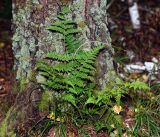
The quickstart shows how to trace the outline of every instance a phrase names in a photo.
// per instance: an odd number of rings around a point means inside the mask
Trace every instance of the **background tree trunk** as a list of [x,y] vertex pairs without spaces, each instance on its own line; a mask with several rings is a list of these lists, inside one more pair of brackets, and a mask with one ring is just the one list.
[[[107,4],[107,0],[72,0],[74,1],[64,0],[59,1],[53,0],[13,0],[13,28],[14,32],[13,41],[13,48],[15,59],[15,68],[17,71],[16,79],[20,81],[21,85],[29,84],[28,88],[21,94],[17,97],[17,101],[13,107],[10,112],[12,114],[8,120],[10,121],[7,125],[9,125],[12,120],[12,126],[9,126],[8,129],[12,129],[15,125],[20,124],[16,121],[21,121],[33,118],[39,112],[33,111],[35,108],[32,103],[39,93],[40,90],[32,89],[31,82],[33,77],[36,77],[35,70],[35,62],[43,57],[48,51],[52,51],[63,52],[64,48],[61,42],[57,41],[57,39],[60,39],[60,35],[49,32],[46,28],[48,26],[56,19],[57,13],[60,9],[63,4],[68,4],[73,12],[69,17],[75,20],[78,25],[83,31],[82,39],[84,39],[83,44],[83,48],[86,49],[91,48],[90,45],[94,46],[102,42],[108,49],[102,53],[98,57],[97,65],[98,67],[98,72],[96,76],[97,82],[100,88],[104,88],[108,81],[114,78],[113,61],[112,57],[113,53],[113,50],[111,46],[111,41],[109,32],[107,28],[107,13],[106,8]],[[31,102],[28,102],[30,95],[30,93],[35,90],[36,94],[33,98]],[[16,113],[16,118],[12,115]]]

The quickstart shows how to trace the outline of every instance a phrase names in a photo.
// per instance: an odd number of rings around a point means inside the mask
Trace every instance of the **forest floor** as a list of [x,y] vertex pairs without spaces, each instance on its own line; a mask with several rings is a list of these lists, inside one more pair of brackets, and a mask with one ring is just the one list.
[[[139,8],[141,19],[141,29],[137,30],[133,30],[128,11],[127,4],[118,0],[114,0],[116,1],[110,6],[109,11],[112,21],[109,25],[112,29],[111,30],[111,35],[113,42],[113,46],[115,49],[115,61],[119,64],[117,72],[124,72],[123,68],[126,64],[137,63],[142,64],[146,61],[152,62],[153,58],[156,58],[160,63],[160,5],[158,4],[159,0],[151,1],[147,1],[139,2]],[[13,57],[11,41],[12,34],[11,31],[11,21],[3,19],[4,20],[0,20],[0,122],[1,122],[9,108],[13,104],[15,97],[15,93],[11,92],[14,90],[14,83],[15,79],[14,75],[13,66],[14,61]],[[139,74],[135,73],[131,74],[130,78],[137,79],[143,77],[145,73]],[[158,73],[155,80],[160,82],[160,73]],[[128,52],[133,54],[133,58],[129,58]],[[99,136],[103,136],[102,132]]]
[[[112,23],[110,23],[111,28],[111,34],[113,42],[113,45],[116,51],[122,55],[127,55],[127,51],[132,51],[135,55],[135,57],[128,61],[134,62],[139,61],[143,61],[141,62],[147,61],[151,61],[153,57],[158,58],[156,59],[160,60],[160,13],[160,4],[158,0],[152,1],[146,1],[146,0],[138,2],[141,26],[141,28],[137,30],[133,29],[128,9],[128,4],[127,6],[126,2],[122,2],[117,0],[115,0],[115,2],[110,6],[109,11],[112,21]],[[121,57],[123,56],[118,56]]]
[[[109,7],[108,11],[112,20],[109,23],[109,27],[111,31],[112,45],[114,48],[115,52],[115,56],[114,58],[116,63],[118,64],[116,69],[123,78],[129,77],[127,78],[132,79],[139,79],[145,82],[149,81],[149,75],[155,73],[156,73],[156,75],[152,75],[150,80],[154,82],[159,82],[160,80],[160,4],[159,0],[151,1],[138,1],[138,8],[140,16],[140,21],[141,25],[140,29],[133,29],[132,23],[131,20],[129,13],[127,2],[123,2],[121,1],[115,0],[113,4]],[[152,66],[151,65],[156,66],[157,72],[151,72],[154,71],[154,67],[152,71],[147,68]],[[141,71],[142,66],[143,67],[147,69],[145,71]]]
[[5,115],[9,108],[13,103],[14,98],[11,93],[13,86],[14,80],[13,66],[14,61],[13,56],[11,42],[11,36],[12,38],[11,30],[10,28],[11,24],[10,20],[0,20],[0,122],[5,116]]

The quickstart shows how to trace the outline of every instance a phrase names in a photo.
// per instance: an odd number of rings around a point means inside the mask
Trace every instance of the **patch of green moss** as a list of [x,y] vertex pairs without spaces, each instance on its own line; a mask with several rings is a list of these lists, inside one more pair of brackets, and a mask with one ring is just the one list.
[[9,125],[8,121],[10,116],[12,112],[12,108],[7,112],[6,117],[2,122],[0,125],[0,137],[16,137],[16,133],[15,135],[14,131],[10,131],[8,130],[9,126],[8,123]]

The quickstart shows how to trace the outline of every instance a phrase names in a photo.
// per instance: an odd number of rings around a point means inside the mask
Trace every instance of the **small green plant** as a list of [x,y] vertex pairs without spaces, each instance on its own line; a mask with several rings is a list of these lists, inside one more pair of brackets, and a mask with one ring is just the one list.
[[130,91],[128,95],[132,98],[129,99],[132,101],[128,101],[133,108],[134,106],[134,118],[133,116],[134,121],[133,130],[132,132],[133,136],[137,137],[141,136],[140,137],[160,136],[160,130],[158,125],[159,121],[159,114],[157,110],[158,102],[158,96],[155,96],[152,91],[150,87],[145,83],[138,81],[134,81],[136,82],[126,82],[125,87]]
[[[153,116],[153,112],[149,111],[151,110],[146,107],[145,108],[142,106],[141,106],[135,109],[135,120],[134,135],[137,136],[155,136],[159,137],[160,135],[160,130],[158,125],[156,121],[155,120],[154,116],[155,114]],[[158,115],[157,113],[156,115]]]
[[[133,132],[134,134],[134,136],[153,136],[159,137],[160,136],[160,132],[159,123],[160,123],[159,118],[160,120],[159,111],[157,109],[159,105],[158,100],[159,102],[159,96],[155,96],[150,90],[148,90],[142,86],[143,88],[141,90],[142,93],[145,93],[146,94],[141,94],[141,93],[137,94],[139,96],[133,96],[136,97],[134,105],[135,107],[135,112],[134,121],[135,123]],[[146,89],[149,92],[145,92],[142,90]]]

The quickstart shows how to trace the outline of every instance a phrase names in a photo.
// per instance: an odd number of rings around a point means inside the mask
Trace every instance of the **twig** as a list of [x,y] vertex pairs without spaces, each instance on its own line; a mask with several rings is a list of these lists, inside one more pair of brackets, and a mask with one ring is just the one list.
[[102,44],[107,45],[107,43],[98,41],[90,41],[88,40],[84,43],[76,50],[74,55],[76,55],[79,49],[85,45],[88,44],[92,45],[90,44],[92,43],[98,43]]
[[107,6],[106,9],[108,10],[114,2],[116,0],[112,0]]

